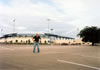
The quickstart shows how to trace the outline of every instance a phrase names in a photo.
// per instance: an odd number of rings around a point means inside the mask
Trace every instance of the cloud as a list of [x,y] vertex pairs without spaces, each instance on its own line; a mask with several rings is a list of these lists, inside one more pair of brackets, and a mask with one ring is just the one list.
[[[98,0],[80,0],[11,0],[7,1],[1,0],[0,3],[0,27],[3,27],[4,31],[3,32],[5,35],[8,31],[9,33],[13,32],[13,19],[17,18],[15,23],[16,27],[16,32],[47,32],[48,30],[48,23],[50,23],[50,28],[52,28],[54,29],[54,33],[67,36],[75,37],[77,33],[78,33],[77,28],[81,29],[86,26],[92,26],[92,25],[96,26],[100,26],[100,19],[99,21],[100,15],[100,10],[99,6],[100,1]],[[49,22],[47,20],[48,18],[51,19]]]

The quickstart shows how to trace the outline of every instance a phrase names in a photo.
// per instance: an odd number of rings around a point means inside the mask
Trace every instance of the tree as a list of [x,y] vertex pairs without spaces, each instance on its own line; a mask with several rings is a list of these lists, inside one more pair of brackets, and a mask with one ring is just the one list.
[[88,27],[87,26],[83,29],[82,29],[78,35],[79,36],[82,38],[82,41],[87,42],[91,42],[92,44],[92,46],[97,44],[95,43],[100,43],[100,28],[94,27],[96,26]]

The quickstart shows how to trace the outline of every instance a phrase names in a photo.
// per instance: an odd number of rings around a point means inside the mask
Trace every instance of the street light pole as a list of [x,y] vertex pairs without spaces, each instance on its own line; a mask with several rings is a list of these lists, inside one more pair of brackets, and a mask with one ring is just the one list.
[[1,32],[1,37],[3,35],[2,31],[3,33],[3,29],[2,26],[0,30]]
[[2,33],[3,29],[1,29],[1,35],[2,37]]
[[48,34],[49,32],[49,23],[50,19],[47,19],[48,23]]
[[16,19],[14,19],[13,22],[13,32],[15,32],[15,25]]
[[49,29],[51,30],[51,34],[53,34],[53,30],[55,29]]

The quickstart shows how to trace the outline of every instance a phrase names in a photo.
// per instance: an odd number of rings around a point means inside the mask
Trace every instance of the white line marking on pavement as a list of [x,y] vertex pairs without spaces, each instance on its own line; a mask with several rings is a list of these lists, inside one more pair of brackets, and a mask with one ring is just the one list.
[[94,69],[100,70],[100,68],[87,65],[77,63],[66,61],[62,60],[58,60],[56,61],[67,63],[80,66],[86,67]]

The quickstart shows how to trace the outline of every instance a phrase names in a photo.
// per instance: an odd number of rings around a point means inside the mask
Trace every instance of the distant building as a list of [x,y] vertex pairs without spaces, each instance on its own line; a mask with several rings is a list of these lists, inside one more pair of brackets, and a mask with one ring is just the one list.
[[[54,34],[45,33],[43,34],[39,34],[41,38],[40,42],[39,40],[40,44],[52,44],[50,43],[54,44],[65,45],[71,44],[69,45],[79,45],[84,44],[89,45],[92,43],[88,42],[83,42],[81,38],[76,39],[74,38],[62,36]],[[4,43],[17,44],[31,44],[35,42],[32,41],[32,37],[36,36],[34,35],[36,34],[23,34],[13,33],[11,34],[7,34],[2,37],[0,37],[0,43]]]
[[[34,34],[23,34],[14,33],[10,34],[7,34],[2,37],[0,37],[0,43],[20,43],[18,44],[23,43],[33,43],[32,38],[32,37],[36,35]],[[72,43],[76,40],[74,38],[62,36],[53,34],[45,33],[43,34],[39,34],[41,38],[40,43],[43,44],[48,44],[52,43],[55,44],[65,44],[63,43],[70,44]]]

